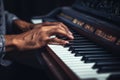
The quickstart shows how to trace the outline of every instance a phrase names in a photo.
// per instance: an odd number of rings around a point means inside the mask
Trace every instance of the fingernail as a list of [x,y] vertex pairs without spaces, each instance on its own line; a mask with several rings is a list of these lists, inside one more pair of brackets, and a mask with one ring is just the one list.
[[69,36],[73,39],[75,38],[71,35]]
[[65,41],[66,44],[70,43],[68,42],[70,41]]
[[69,31],[69,34],[72,35],[72,32]]

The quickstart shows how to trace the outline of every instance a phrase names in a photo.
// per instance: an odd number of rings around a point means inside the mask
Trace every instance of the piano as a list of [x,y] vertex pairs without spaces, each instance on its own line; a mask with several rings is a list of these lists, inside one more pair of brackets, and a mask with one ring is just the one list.
[[120,1],[118,0],[76,0],[72,7],[61,7],[54,10],[48,14],[44,16],[38,16],[33,18],[32,21],[49,22],[62,22],[66,25],[67,25],[73,34],[75,38],[74,40],[70,41],[70,43],[63,46],[61,45],[48,45],[42,49],[41,55],[39,52],[36,55],[37,60],[41,63],[42,60],[45,67],[44,68],[45,70],[52,79],[53,80],[120,80],[120,5]]

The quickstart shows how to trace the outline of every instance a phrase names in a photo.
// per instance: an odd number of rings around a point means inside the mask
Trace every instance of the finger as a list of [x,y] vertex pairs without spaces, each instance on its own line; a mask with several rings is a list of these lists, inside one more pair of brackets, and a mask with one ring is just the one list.
[[51,26],[60,25],[61,27],[61,29],[65,29],[71,36],[72,34],[68,28],[67,27],[67,26],[60,22],[45,22],[41,25],[46,26]]
[[65,30],[57,29],[54,30],[53,28],[51,32],[50,31],[49,37],[53,35],[61,35],[70,39],[73,39],[73,36],[68,34]]
[[72,35],[72,32],[69,30],[67,26],[62,23],[59,23],[63,26],[61,27],[65,27],[64,28],[70,35]]
[[64,45],[70,42],[68,42],[68,41],[56,38],[52,38],[49,40],[49,44],[58,44],[56,45],[60,44],[58,45]]
[[59,24],[59,22],[45,22],[41,24],[44,26],[50,26]]
[[68,26],[66,26],[62,23],[60,23],[58,28],[62,29],[63,31],[67,32],[67,34],[72,38],[70,39],[74,39],[73,35],[67,27]]
[[59,28],[66,31],[68,33],[70,34],[68,35],[72,35],[72,33],[67,27],[67,26],[60,22],[46,22],[42,23],[42,26],[55,26],[60,25],[56,28]]

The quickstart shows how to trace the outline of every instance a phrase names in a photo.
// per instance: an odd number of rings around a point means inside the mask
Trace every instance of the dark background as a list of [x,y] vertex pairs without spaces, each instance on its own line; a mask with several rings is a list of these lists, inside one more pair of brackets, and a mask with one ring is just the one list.
[[14,13],[15,14],[22,19],[27,20],[28,20],[33,16],[35,16],[44,15],[48,13],[54,9],[58,7],[67,6],[71,6],[75,0],[4,0],[5,8],[7,10],[10,12]]

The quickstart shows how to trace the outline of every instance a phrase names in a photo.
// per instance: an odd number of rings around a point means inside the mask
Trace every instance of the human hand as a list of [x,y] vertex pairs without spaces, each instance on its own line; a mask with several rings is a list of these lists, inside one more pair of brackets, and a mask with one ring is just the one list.
[[63,23],[59,22],[45,22],[41,23],[35,24],[30,25],[31,29],[37,28],[43,26],[49,26],[54,25],[61,24],[65,26]]
[[15,20],[13,22],[17,27],[18,25],[18,29],[19,29],[23,32],[29,31],[29,30],[43,26],[45,26],[56,25],[60,23],[61,22],[46,22],[35,24],[30,23],[19,19]]
[[61,35],[66,37],[70,39],[70,40],[74,38],[72,34],[66,26],[62,23],[58,22],[53,22],[55,23],[48,23],[50,24],[46,23],[42,24],[42,25],[35,28],[33,28],[33,29],[21,34],[14,36],[13,42],[15,46],[16,46],[18,50],[22,51],[23,50],[28,50],[35,49],[39,48],[48,44],[59,44],[63,45],[67,43],[69,43],[69,41],[60,39],[56,37],[55,38],[51,38],[51,36],[56,35]]

